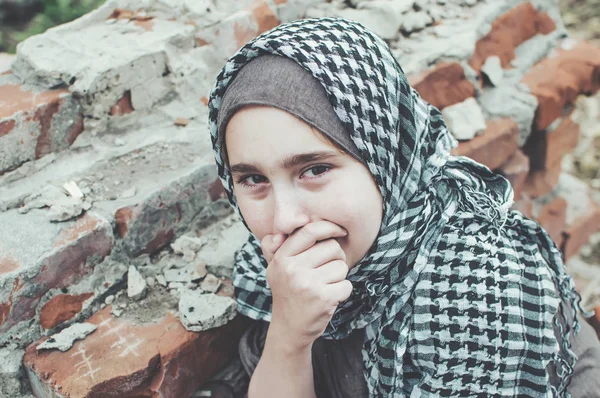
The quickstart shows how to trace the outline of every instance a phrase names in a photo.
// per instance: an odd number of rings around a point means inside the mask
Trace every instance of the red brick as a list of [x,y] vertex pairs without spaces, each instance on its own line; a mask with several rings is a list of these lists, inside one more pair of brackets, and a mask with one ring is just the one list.
[[95,265],[111,253],[113,244],[112,229],[107,220],[91,214],[87,213],[74,223],[68,223],[55,238],[54,244],[51,250],[41,254],[35,264],[19,264],[17,269],[18,275],[14,279],[12,290],[4,304],[11,307],[0,322],[0,332],[4,332],[19,322],[34,318],[38,305],[45,294],[52,289],[61,289],[79,281],[82,277],[93,271]]
[[514,200],[519,200],[521,197],[523,187],[530,169],[530,163],[529,159],[522,151],[517,149],[513,155],[504,163],[499,167],[498,172],[508,179],[512,186],[514,191]]
[[561,165],[557,164],[550,169],[536,170],[530,171],[523,188],[523,193],[534,199],[541,197],[551,192],[558,184],[559,178],[561,171]]
[[512,207],[513,210],[516,210],[522,213],[525,217],[529,218],[533,218],[533,200],[528,198],[523,197],[515,202]]
[[539,224],[543,227],[558,246],[562,240],[562,233],[566,225],[566,219],[567,203],[565,199],[561,197],[557,197],[549,203],[546,204],[536,205],[534,201],[534,207],[533,216]]
[[572,103],[578,95],[583,93],[589,95],[594,94],[600,87],[600,48],[586,42],[573,43],[570,49],[560,49],[550,56],[537,64],[521,79],[530,89],[532,94],[536,96],[539,104],[535,114],[534,129],[540,131],[546,129],[553,121],[561,116],[566,105]]
[[125,318],[112,318],[109,305],[86,321],[98,325],[97,330],[83,340],[77,341],[69,351],[37,351],[37,347],[45,338],[29,346],[24,357],[24,363],[36,396],[44,396],[39,389],[70,397],[100,397],[113,396],[125,398],[142,397],[188,397],[231,359],[237,350],[237,342],[245,327],[245,321],[239,316],[224,326],[199,333],[188,332],[171,312],[166,312],[165,317],[150,324],[137,324]]
[[[67,90],[55,90],[36,92],[24,89],[20,85],[12,84],[0,85],[0,173],[11,170],[30,160],[38,159],[47,154],[65,149],[73,143],[77,137],[83,130],[83,115],[79,106]],[[66,131],[58,129],[53,124],[57,115],[64,119],[73,121]]]
[[439,109],[461,102],[475,95],[475,88],[471,82],[467,80],[463,69],[461,65],[457,63],[440,63],[430,70],[415,76],[409,76],[410,85],[415,88],[422,98]]
[[118,115],[124,115],[133,112],[133,108],[131,100],[131,93],[128,89],[112,108],[111,106],[110,113],[111,116]]
[[514,49],[524,42],[538,34],[547,34],[556,29],[554,21],[545,13],[538,12],[532,4],[528,2],[514,7],[494,21],[492,24],[491,31],[485,36],[477,41],[474,53],[468,64],[479,73],[484,63],[489,56],[498,56],[504,69],[510,67],[510,63],[515,57]]
[[562,242],[560,246],[564,257],[567,260],[579,252],[582,246],[586,244],[591,236],[600,229],[600,209],[590,201],[590,206],[586,209],[586,213],[579,216],[564,230]]
[[457,148],[453,149],[452,153],[458,156],[467,156],[476,161],[485,165],[491,169],[495,169],[499,167],[511,157],[518,148],[518,125],[511,119],[506,118],[488,121],[486,130],[481,135],[477,136],[469,141],[460,142]]
[[551,168],[561,162],[564,155],[572,151],[576,147],[579,140],[580,134],[579,124],[573,121],[570,116],[565,116],[555,129],[543,131],[533,131],[524,148],[531,160],[531,168],[537,170],[546,169]]
[[83,304],[85,301],[94,296],[93,292],[86,293],[77,295],[61,294],[52,298],[41,308],[40,315],[40,323],[43,328],[50,329],[65,321],[73,318],[82,310]]

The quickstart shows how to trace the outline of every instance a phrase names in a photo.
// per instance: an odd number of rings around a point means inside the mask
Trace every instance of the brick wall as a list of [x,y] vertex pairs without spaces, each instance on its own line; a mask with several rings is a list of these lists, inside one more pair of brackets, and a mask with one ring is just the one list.
[[[232,255],[247,233],[232,219],[214,168],[206,122],[208,93],[223,62],[247,41],[278,24],[303,17],[340,16],[360,21],[387,40],[413,85],[424,98],[442,110],[452,133],[461,141],[454,154],[471,157],[510,179],[515,191],[515,208],[538,221],[550,234],[568,259],[575,255],[598,228],[600,213],[586,185],[562,170],[563,159],[576,145],[581,131],[572,113],[577,96],[594,94],[600,86],[600,48],[567,37],[555,1],[435,0],[406,1],[236,0],[219,1],[149,0],[142,2],[113,0],[82,18],[22,42],[15,57],[0,54],[0,358],[0,395],[51,397],[133,396],[190,397],[217,371],[227,372],[242,389],[244,382],[235,354],[237,340],[244,326],[239,318],[201,333],[188,330],[180,322],[182,289],[231,297]],[[94,332],[68,346],[68,351],[38,349],[41,343],[55,342],[81,323]]]

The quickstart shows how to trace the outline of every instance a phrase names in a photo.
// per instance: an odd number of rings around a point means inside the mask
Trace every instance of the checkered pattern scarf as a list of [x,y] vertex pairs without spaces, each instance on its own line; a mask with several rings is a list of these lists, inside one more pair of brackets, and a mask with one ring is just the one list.
[[[307,19],[279,26],[251,41],[230,58],[219,75],[209,103],[210,130],[219,174],[229,199],[239,215],[231,177],[218,138],[217,115],[226,89],[243,65],[265,53],[291,58],[314,76],[322,84],[338,117],[345,125],[383,195],[385,206],[381,230],[369,253],[347,274],[354,287],[351,296],[339,305],[323,337],[331,339],[342,339],[355,329],[365,328],[363,358],[370,397],[502,396],[568,396],[566,390],[576,358],[570,348],[569,337],[578,330],[576,315],[580,305],[570,277],[566,276],[560,252],[541,226],[510,209],[513,193],[508,181],[474,161],[449,154],[456,142],[448,132],[439,111],[423,100],[409,85],[403,71],[384,42],[361,25],[344,19]],[[266,277],[266,264],[257,239],[252,235],[237,254],[233,281],[240,312],[254,319],[270,321],[272,298]]]

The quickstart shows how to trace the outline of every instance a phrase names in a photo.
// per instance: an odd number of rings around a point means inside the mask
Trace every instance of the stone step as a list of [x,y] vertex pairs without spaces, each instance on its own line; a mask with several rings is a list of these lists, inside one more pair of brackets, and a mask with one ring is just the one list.
[[[201,229],[230,212],[217,177],[206,131],[191,122],[187,127],[162,126],[130,132],[121,136],[128,143],[121,147],[102,146],[101,140],[86,147],[58,154],[54,163],[22,179],[5,184],[0,191],[5,204],[10,203],[8,211],[0,213],[0,225],[11,225],[1,230],[0,253],[0,333],[2,341],[8,341],[28,330],[23,340],[45,333],[69,320],[90,303],[103,299],[117,285],[122,282],[128,263],[139,256],[153,254],[192,227]],[[51,222],[50,217],[64,200],[74,200],[60,191],[65,181],[76,181],[83,194],[83,202],[75,201],[71,221]],[[64,311],[51,310],[64,305]]]
[[79,104],[67,90],[63,89],[47,90],[37,86],[25,86],[11,73],[0,75],[0,175],[16,168],[26,162],[38,159],[50,153],[58,152],[70,146],[83,130],[83,117],[82,110]]

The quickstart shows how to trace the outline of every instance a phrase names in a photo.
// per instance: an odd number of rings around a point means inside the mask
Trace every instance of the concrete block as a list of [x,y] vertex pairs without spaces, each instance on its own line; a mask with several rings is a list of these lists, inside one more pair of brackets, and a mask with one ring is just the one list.
[[222,326],[234,318],[236,314],[237,304],[233,298],[218,296],[212,293],[206,293],[204,294],[199,291],[189,290],[184,290],[181,294],[179,305],[179,312],[182,323],[187,330],[198,332],[207,330]]
[[443,109],[442,112],[443,117],[449,130],[457,140],[470,140],[478,134],[486,129],[486,122],[481,108],[475,99],[476,98],[471,97],[462,102],[449,106]]

